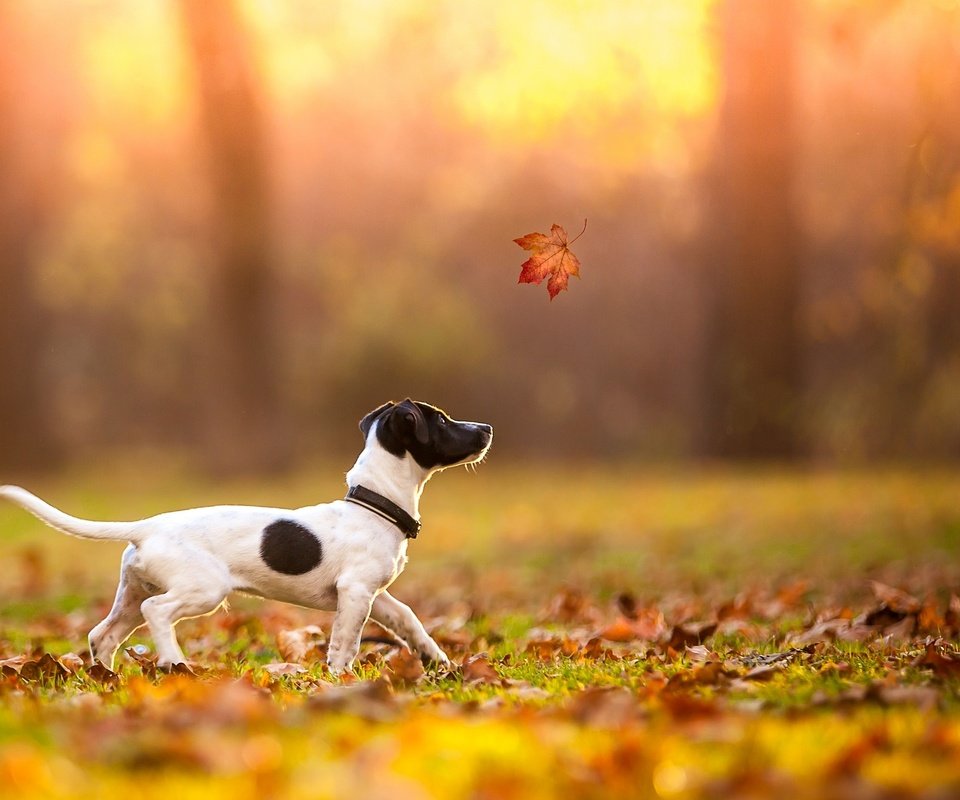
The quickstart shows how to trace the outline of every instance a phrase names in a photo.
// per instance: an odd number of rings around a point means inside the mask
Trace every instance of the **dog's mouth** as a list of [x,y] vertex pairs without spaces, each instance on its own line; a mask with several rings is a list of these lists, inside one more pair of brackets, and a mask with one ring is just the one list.
[[478,430],[479,442],[479,446],[474,448],[463,457],[449,464],[443,466],[441,469],[445,469],[462,466],[475,469],[478,465],[484,461],[492,445],[493,437],[493,432],[492,427],[488,425],[484,425]]

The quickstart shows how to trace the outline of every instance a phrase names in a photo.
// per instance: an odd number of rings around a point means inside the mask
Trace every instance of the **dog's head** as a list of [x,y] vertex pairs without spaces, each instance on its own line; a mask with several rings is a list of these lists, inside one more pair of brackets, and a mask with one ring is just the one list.
[[493,436],[492,426],[484,423],[456,421],[440,409],[425,403],[407,399],[399,403],[389,402],[370,412],[360,421],[360,428],[368,442],[371,430],[375,428],[375,437],[380,446],[400,459],[407,453],[425,470],[432,471],[448,467],[477,462],[483,459],[491,444]]

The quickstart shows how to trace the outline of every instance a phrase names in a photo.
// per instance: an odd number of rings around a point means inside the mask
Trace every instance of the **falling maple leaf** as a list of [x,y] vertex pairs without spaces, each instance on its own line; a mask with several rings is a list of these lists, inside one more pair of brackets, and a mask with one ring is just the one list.
[[513,240],[522,248],[531,251],[531,256],[522,266],[518,282],[525,283],[539,284],[549,275],[547,287],[551,301],[559,292],[567,289],[570,274],[579,277],[580,261],[568,247],[583,235],[586,228],[586,219],[583,230],[573,240],[568,242],[567,234],[564,228],[557,224],[553,224],[549,235],[537,232],[531,233]]

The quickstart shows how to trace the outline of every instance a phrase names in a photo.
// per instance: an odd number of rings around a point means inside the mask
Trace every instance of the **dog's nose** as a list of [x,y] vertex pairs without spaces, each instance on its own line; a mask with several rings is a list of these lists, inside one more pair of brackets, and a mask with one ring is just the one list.
[[483,433],[485,438],[487,442],[491,441],[493,437],[493,429],[491,425],[487,424],[480,424],[479,426],[481,433]]

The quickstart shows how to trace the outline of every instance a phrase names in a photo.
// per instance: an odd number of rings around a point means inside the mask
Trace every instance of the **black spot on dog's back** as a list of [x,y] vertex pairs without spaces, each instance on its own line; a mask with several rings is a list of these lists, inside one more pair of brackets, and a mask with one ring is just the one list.
[[272,569],[280,573],[290,575],[300,575],[310,571],[320,563],[322,558],[322,550],[320,541],[306,526],[291,520],[281,519],[267,526],[263,532],[260,545],[260,555],[264,562]]

